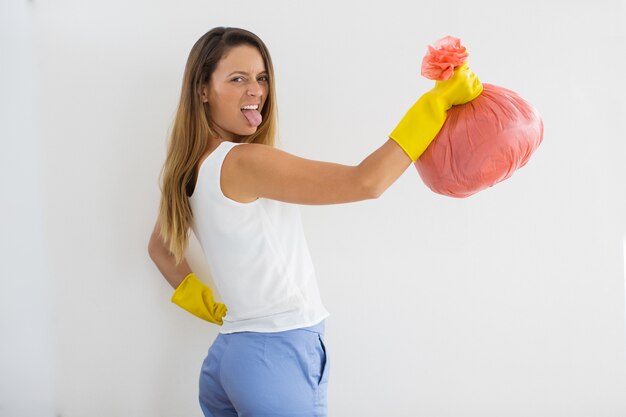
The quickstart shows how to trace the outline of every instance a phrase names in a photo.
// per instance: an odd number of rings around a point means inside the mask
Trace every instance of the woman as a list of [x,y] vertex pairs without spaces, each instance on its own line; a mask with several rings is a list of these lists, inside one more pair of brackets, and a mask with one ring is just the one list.
[[[172,301],[199,317],[222,326],[203,363],[200,378],[200,404],[205,416],[325,416],[327,412],[327,392],[329,362],[324,342],[324,321],[329,315],[321,300],[297,205],[339,204],[377,198],[419,157],[439,131],[451,106],[464,103],[478,96],[482,90],[481,82],[465,65],[456,69],[454,76],[422,96],[405,115],[384,144],[355,167],[301,158],[275,148],[274,141],[277,128],[277,113],[273,66],[267,47],[256,35],[243,29],[218,27],[207,32],[193,46],[186,65],[180,101],[163,170],[160,212],[149,245],[150,256],[174,290]],[[212,291],[194,275],[183,257],[191,227],[203,248],[214,281],[226,305],[214,301]]]

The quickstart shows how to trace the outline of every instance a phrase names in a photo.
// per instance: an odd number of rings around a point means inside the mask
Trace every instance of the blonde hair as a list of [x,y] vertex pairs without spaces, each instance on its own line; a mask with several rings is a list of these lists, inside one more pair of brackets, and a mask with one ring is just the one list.
[[254,46],[259,50],[269,75],[269,91],[262,112],[262,122],[253,134],[240,137],[240,143],[257,143],[275,146],[275,139],[278,134],[278,122],[273,64],[268,49],[261,39],[251,32],[239,28],[217,27],[212,29],[197,40],[190,52],[185,68],[180,98],[172,130],[168,142],[166,159],[160,173],[160,184],[161,194],[159,216],[160,235],[175,258],[177,266],[182,262],[188,244],[189,232],[192,222],[192,212],[188,198],[193,192],[196,180],[195,168],[205,151],[209,137],[219,137],[214,128],[208,103],[203,103],[200,96],[202,87],[210,83],[212,75],[223,56],[232,48],[244,44]]

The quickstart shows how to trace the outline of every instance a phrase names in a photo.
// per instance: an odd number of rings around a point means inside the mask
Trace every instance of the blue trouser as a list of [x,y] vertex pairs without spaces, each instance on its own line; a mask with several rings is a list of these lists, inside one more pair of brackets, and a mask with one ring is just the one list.
[[205,417],[282,417],[310,417],[327,416],[327,392],[329,368],[329,362],[324,343],[324,320],[315,326],[273,333],[247,332],[239,332],[228,334],[219,334],[211,346],[202,366],[199,384],[199,398],[201,407]]

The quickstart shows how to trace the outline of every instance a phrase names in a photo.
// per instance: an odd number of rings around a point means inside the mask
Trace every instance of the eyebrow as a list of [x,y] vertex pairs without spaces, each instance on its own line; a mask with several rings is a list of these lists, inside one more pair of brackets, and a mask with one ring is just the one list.
[[[239,73],[246,75],[250,75],[247,72],[238,70],[239,71],[235,71],[229,74],[228,76],[230,76],[234,74]],[[267,74],[269,73],[265,70],[259,73],[260,74]]]

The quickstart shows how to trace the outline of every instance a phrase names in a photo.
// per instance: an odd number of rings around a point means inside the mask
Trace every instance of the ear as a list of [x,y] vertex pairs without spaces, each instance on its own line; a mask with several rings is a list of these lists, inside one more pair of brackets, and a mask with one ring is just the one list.
[[209,91],[210,90],[208,85],[203,85],[201,88],[200,95],[201,101],[204,103],[208,103]]

